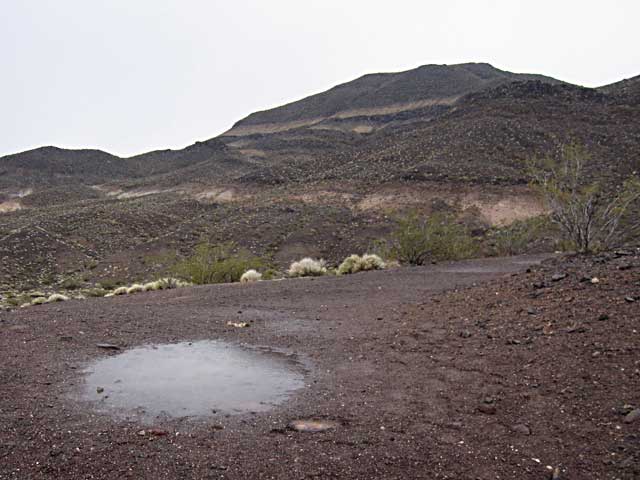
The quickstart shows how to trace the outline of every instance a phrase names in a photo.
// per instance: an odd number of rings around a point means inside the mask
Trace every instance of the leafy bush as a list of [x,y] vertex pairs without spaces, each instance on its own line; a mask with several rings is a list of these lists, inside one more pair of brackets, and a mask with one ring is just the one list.
[[362,271],[381,269],[385,269],[385,264],[380,256],[373,254],[366,254],[361,256],[353,254],[346,258],[339,266],[337,272],[339,275],[356,273]]
[[322,276],[328,273],[326,266],[326,263],[323,259],[317,260],[310,258],[303,258],[302,260],[292,263],[287,272],[290,277]]
[[430,260],[451,260],[469,258],[477,252],[476,244],[465,226],[456,222],[453,216],[443,213],[435,213],[425,219],[421,217],[415,212],[411,212],[398,221],[398,226],[392,235],[388,250],[388,255],[403,263],[415,265],[423,265]]
[[547,216],[539,216],[523,220],[518,220],[507,226],[495,228],[489,231],[487,235],[491,248],[491,253],[497,255],[516,255],[530,251],[533,244],[542,241],[545,234],[549,233],[553,230]]
[[250,269],[256,269],[264,266],[265,262],[261,259],[241,250],[237,250],[234,244],[230,243],[219,245],[205,243],[197,246],[193,255],[186,259],[181,261],[174,266],[173,270],[178,276],[195,284],[227,283],[238,282],[244,273]]
[[62,288],[68,290],[74,290],[78,289],[82,287],[82,282],[79,278],[71,277],[64,280],[61,285]]
[[583,253],[609,248],[626,237],[633,238],[640,230],[640,220],[636,204],[640,199],[640,181],[634,174],[612,190],[606,191],[599,182],[590,180],[586,171],[592,157],[584,146],[574,144],[563,146],[559,159],[549,158],[531,161],[530,172],[533,185],[542,196],[551,212],[551,220],[559,226],[566,240],[572,243],[576,251]]
[[107,278],[109,279],[104,279],[99,282],[99,286],[104,289],[107,290],[112,290],[120,286],[121,286],[125,283],[122,279],[112,278]]

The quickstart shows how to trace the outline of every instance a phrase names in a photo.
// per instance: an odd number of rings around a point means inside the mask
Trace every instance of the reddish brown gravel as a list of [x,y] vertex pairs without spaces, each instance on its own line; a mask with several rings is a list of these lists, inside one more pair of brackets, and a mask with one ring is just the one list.
[[[0,313],[0,479],[111,479],[115,478],[174,479],[295,479],[310,478],[375,479],[470,479],[640,479],[640,381],[640,259],[635,251],[594,257],[551,258],[524,271],[542,257],[483,260],[325,278],[199,287],[108,299],[94,299],[27,308],[19,311]],[[76,398],[83,381],[82,370],[90,361],[119,353],[95,347],[99,343],[128,346],[221,338],[228,342],[281,349],[294,355],[307,369],[306,386],[284,404],[267,413],[192,419],[158,419],[151,426],[104,416]],[[317,433],[299,432],[287,427],[300,418],[326,421],[335,427]],[[250,322],[248,329],[228,326],[228,322]]]

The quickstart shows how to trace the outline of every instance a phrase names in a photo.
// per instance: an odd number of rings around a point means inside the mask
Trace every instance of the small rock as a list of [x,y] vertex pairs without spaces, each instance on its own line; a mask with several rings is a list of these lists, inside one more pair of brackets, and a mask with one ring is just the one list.
[[316,433],[334,429],[337,428],[338,424],[334,422],[330,421],[318,420],[296,420],[291,422],[286,426],[291,430],[297,431],[299,432]]
[[605,321],[610,319],[609,315],[605,314],[601,314],[598,318],[599,321]]
[[96,390],[97,393],[100,394],[104,392],[104,388],[102,387],[97,387]]
[[250,324],[246,322],[233,322],[229,321],[228,323],[227,321],[227,326],[232,326],[238,328],[246,328],[250,326]]
[[537,315],[538,312],[535,308],[531,307],[527,309],[527,313],[530,315]]
[[516,433],[518,433],[524,435],[530,435],[531,431],[527,425],[523,424],[517,424],[512,427],[512,430]]
[[111,344],[105,343],[100,343],[96,344],[96,347],[103,349],[110,350],[119,350],[121,349],[119,346]]
[[567,277],[567,275],[563,273],[556,273],[551,277],[552,281],[556,282],[561,280]]
[[590,283],[592,284],[596,284],[600,283],[600,282],[599,278],[595,277],[593,278],[591,278]]
[[472,336],[472,333],[468,330],[464,330],[459,333],[460,338],[461,337],[464,338],[468,338]]
[[625,296],[625,301],[629,303],[634,303],[636,301],[634,297],[628,296],[626,298]]
[[488,415],[492,415],[496,414],[497,410],[495,405],[483,403],[478,406],[478,411],[480,412]]
[[640,419],[640,408],[630,411],[624,418],[624,422],[627,423],[631,423],[636,421]]

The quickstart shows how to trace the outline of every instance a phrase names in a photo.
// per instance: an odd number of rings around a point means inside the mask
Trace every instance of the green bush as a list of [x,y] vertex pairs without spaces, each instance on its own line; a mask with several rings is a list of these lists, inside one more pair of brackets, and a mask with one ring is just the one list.
[[530,166],[530,173],[533,185],[545,201],[551,213],[550,218],[559,228],[563,235],[564,242],[572,244],[575,250],[582,253],[604,250],[636,238],[640,233],[640,217],[638,205],[640,201],[640,178],[633,173],[618,185],[605,185],[591,178],[598,175],[588,173],[598,167],[592,164],[591,153],[583,146],[578,144],[564,145],[558,158],[533,159]]
[[451,260],[469,258],[477,252],[477,247],[475,242],[464,225],[456,222],[454,216],[444,213],[435,213],[425,219],[414,211],[399,220],[397,229],[393,232],[388,249],[389,256],[403,263],[415,265],[423,265],[431,260]]
[[69,277],[62,282],[61,287],[66,290],[76,290],[82,287],[83,283],[82,282],[79,278],[73,277]]
[[102,288],[106,290],[112,290],[125,284],[125,282],[123,279],[115,278],[108,278],[100,281],[98,285]]
[[490,253],[497,255],[516,255],[530,251],[533,245],[537,242],[543,241],[546,234],[550,233],[552,229],[548,216],[539,216],[523,220],[516,221],[509,225],[502,227],[497,227],[490,230],[487,235],[491,250]]
[[239,281],[243,273],[250,269],[257,269],[265,267],[266,263],[261,259],[237,248],[232,242],[220,245],[215,245],[204,243],[196,246],[193,255],[177,263],[171,270],[179,277],[195,284],[230,283]]

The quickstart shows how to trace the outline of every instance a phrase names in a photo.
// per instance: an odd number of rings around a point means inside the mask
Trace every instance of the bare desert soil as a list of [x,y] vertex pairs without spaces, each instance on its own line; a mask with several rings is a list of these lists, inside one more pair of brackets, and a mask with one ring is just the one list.
[[[640,479],[640,402],[640,257],[633,251],[586,258],[532,257],[480,260],[335,277],[199,287],[116,298],[66,302],[0,313],[0,479],[54,478],[59,479],[139,478],[150,479],[292,479],[315,478],[370,479]],[[118,353],[96,347],[99,342],[117,345],[123,349],[140,345],[211,339],[276,349],[292,354],[306,370],[305,387],[270,412],[194,419],[157,419],[150,425],[97,413],[91,406],[76,399],[83,384],[82,369],[93,360]],[[298,418],[334,421],[337,428],[319,433],[301,433],[287,427]],[[250,323],[248,328],[229,327],[228,321]]]

